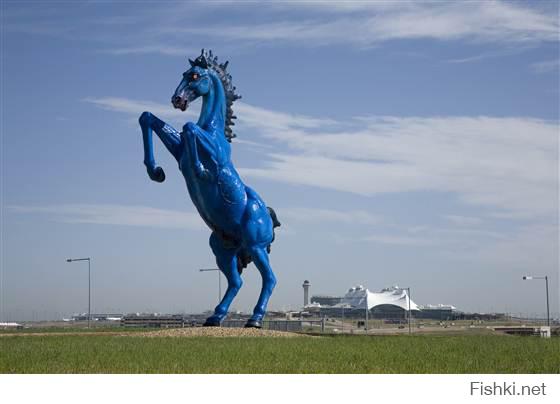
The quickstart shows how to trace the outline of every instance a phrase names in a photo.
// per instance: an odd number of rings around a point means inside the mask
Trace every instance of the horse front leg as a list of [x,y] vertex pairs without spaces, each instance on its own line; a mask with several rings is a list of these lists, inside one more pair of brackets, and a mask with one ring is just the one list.
[[143,112],[138,120],[142,130],[144,150],[144,162],[149,176],[153,181],[162,182],[165,180],[165,173],[163,169],[155,164],[153,149],[152,131],[155,131],[170,153],[179,161],[182,152],[181,143],[181,138],[178,132],[172,127],[149,112]]

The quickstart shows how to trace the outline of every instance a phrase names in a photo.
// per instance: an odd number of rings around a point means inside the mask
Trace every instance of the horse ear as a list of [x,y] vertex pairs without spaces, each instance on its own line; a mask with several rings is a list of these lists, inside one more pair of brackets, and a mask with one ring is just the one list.
[[195,62],[193,61],[189,58],[188,60],[192,68],[194,66]]

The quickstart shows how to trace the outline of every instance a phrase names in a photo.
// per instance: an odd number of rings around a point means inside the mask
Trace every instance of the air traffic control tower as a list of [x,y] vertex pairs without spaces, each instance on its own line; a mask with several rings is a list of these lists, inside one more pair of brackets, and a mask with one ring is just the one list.
[[304,307],[308,305],[309,303],[309,292],[310,282],[307,280],[305,280],[302,286],[304,290]]

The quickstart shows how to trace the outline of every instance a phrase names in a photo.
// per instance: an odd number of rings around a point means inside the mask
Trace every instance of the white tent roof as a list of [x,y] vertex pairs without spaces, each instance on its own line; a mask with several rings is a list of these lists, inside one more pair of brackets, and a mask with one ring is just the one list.
[[419,306],[410,299],[409,298],[406,289],[402,289],[397,286],[383,289],[379,292],[372,292],[360,285],[348,290],[341,302],[342,305],[349,306],[353,308],[365,308],[367,303],[368,310],[380,305],[393,305],[398,306],[405,310],[408,310],[410,300],[410,310],[419,310]]

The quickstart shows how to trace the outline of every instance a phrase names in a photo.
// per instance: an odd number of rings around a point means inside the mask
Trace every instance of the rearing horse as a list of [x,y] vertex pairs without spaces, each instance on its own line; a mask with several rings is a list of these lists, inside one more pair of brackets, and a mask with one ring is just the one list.
[[262,277],[262,287],[257,304],[246,326],[260,328],[269,298],[276,283],[269,261],[270,246],[274,239],[274,228],[280,225],[273,210],[269,208],[255,191],[243,183],[231,160],[230,142],[235,136],[231,129],[234,117],[232,109],[233,102],[241,97],[237,95],[226,70],[228,63],[219,64],[216,57],[203,49],[201,55],[193,61],[189,59],[191,67],[185,72],[171,100],[174,107],[184,111],[193,100],[202,97],[203,101],[198,123],[186,122],[181,133],[149,112],[143,112],[139,119],[143,134],[144,152],[144,162],[149,176],[153,181],[162,182],[166,179],[162,168],[156,165],[153,154],[152,130],[156,133],[169,151],[176,159],[186,182],[189,194],[201,217],[212,231],[209,242],[219,268],[228,280],[228,287],[221,301],[215,309],[213,315],[206,320],[204,326],[219,326],[226,315],[232,301],[242,286],[241,273],[250,261],[254,262]]

